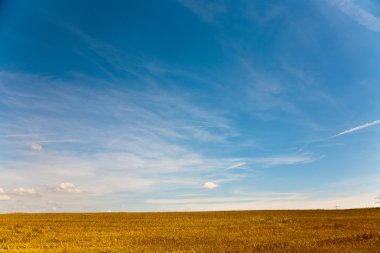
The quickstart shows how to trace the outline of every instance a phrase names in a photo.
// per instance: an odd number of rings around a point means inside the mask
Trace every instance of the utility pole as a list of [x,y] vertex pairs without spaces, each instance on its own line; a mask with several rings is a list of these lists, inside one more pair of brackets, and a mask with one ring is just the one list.
[[336,204],[335,207],[336,210],[340,209],[339,208],[338,204]]

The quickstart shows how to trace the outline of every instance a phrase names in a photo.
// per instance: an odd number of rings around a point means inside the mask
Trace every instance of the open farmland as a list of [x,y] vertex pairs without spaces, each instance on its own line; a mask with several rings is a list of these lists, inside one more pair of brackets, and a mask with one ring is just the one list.
[[296,211],[249,211],[215,212],[157,213],[123,213],[29,214],[6,214],[0,215],[0,252],[380,252],[380,209],[357,209],[355,210],[318,210]]

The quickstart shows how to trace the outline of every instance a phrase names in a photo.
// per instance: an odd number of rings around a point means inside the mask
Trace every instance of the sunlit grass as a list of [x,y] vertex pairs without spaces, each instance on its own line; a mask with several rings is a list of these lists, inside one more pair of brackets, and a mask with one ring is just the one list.
[[89,213],[67,214],[8,214],[0,215],[0,252],[380,252],[380,209],[356,209],[358,210],[304,211],[255,211],[164,213]]

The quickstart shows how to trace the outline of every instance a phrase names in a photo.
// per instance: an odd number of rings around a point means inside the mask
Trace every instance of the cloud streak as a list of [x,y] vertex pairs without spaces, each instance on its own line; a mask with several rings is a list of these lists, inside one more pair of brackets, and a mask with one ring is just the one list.
[[[307,153],[303,153],[299,154],[295,154],[291,155],[291,154],[267,156],[250,157],[246,157],[237,159],[230,159],[226,162],[236,161],[237,163],[230,166],[225,169],[228,170],[232,170],[238,168],[242,168],[246,169],[250,168],[250,165],[254,165],[263,167],[267,168],[268,167],[282,166],[287,165],[306,164],[311,163],[321,158],[322,157],[316,157],[315,155]],[[248,161],[246,162],[239,162],[241,161]]]
[[339,133],[336,135],[331,138],[333,138],[343,135],[348,134],[364,129],[375,125],[380,124],[380,120],[377,120],[367,123],[364,124],[359,126],[354,127]]
[[284,165],[288,165],[301,164],[310,163],[318,159],[313,156],[305,154],[306,155],[296,155],[280,156],[266,157],[252,158],[252,162],[260,164],[264,166],[265,167],[279,166]]
[[380,18],[376,16],[365,10],[358,5],[354,3],[350,0],[335,0],[333,3],[343,12],[346,14],[358,23],[363,26],[370,30],[380,33]]
[[241,163],[234,164],[228,167],[227,169],[233,169],[242,167],[246,165],[246,163],[245,162],[241,162]]
[[306,198],[306,194],[296,193],[256,193],[255,195],[249,196],[231,196],[227,197],[195,198],[188,198],[166,199],[153,199],[147,200],[148,203],[160,205],[175,205],[185,204],[208,203],[223,203],[244,202],[248,202],[278,200],[291,200],[302,199]]

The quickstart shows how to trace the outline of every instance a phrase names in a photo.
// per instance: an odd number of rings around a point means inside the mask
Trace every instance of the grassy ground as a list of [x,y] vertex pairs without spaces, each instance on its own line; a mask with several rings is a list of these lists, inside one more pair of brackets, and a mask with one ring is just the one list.
[[91,213],[69,214],[8,214],[0,215],[0,252],[314,252],[380,252],[380,209],[357,209],[359,210],[305,211],[247,211],[223,212],[156,213]]

